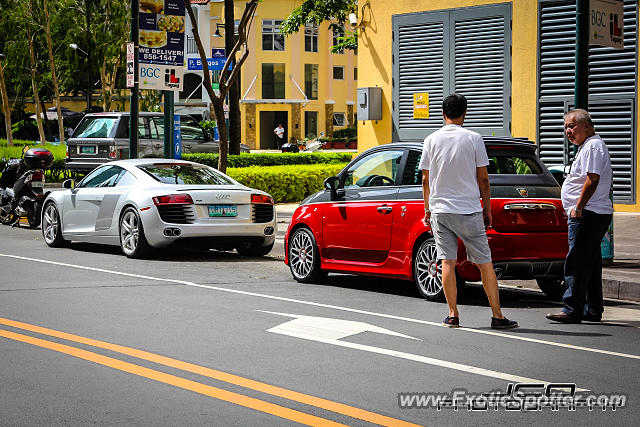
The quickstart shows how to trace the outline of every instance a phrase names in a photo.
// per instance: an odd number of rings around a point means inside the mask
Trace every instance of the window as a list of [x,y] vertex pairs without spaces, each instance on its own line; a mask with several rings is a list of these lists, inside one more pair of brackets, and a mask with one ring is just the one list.
[[345,113],[337,112],[333,114],[333,125],[336,126],[345,126],[348,124]]
[[123,169],[120,174],[116,181],[116,186],[120,187],[125,186],[130,186],[135,184],[136,180],[135,176],[129,172]]
[[315,138],[317,135],[318,113],[314,111],[305,111],[305,133],[306,138]]
[[[333,42],[332,46],[336,46],[341,43],[340,42],[339,38],[344,37],[345,33],[344,27],[339,27],[335,28],[334,26],[333,35]],[[344,49],[339,49],[336,53],[340,54],[344,54]]]
[[340,80],[344,80],[344,67],[342,66],[334,66],[333,69],[333,79]]
[[354,67],[353,73],[353,77],[354,81],[357,81],[357,70],[359,69],[355,68]]
[[262,64],[262,99],[285,99],[285,64]]
[[318,64],[305,64],[305,94],[308,99],[312,99],[314,100],[318,99]]
[[[392,17],[393,34],[392,47],[394,54],[393,77],[394,81],[392,106],[393,114],[393,141],[421,140],[442,126],[441,108],[443,97],[453,93],[463,93],[468,99],[468,110],[464,126],[484,135],[510,136],[511,108],[510,104],[511,90],[511,3],[494,5],[460,8],[449,10],[397,15]],[[413,119],[413,97],[415,93],[429,93],[429,118]]]
[[158,181],[163,183],[170,184],[203,185],[225,185],[234,184],[231,180],[214,169],[207,166],[195,166],[190,164],[170,163],[159,163],[153,164],[140,165],[138,168],[144,171]]
[[122,168],[115,166],[105,166],[107,167],[102,167],[94,171],[88,175],[79,183],[78,188],[113,187],[116,183],[118,178],[123,170]]
[[400,162],[403,156],[403,151],[396,151],[386,150],[388,151],[377,152],[363,158],[349,168],[343,177],[344,188],[372,187],[379,186],[391,186],[395,185]]
[[89,117],[82,122],[75,131],[73,137],[76,138],[106,138],[110,137],[112,129],[117,121],[117,117]]
[[307,23],[305,26],[305,52],[318,52],[318,26],[313,24]]
[[204,141],[204,134],[203,130],[200,126],[195,120],[190,117],[186,116],[181,116],[181,122],[180,120],[181,128],[181,137],[183,141]]
[[502,174],[525,175],[537,175],[542,174],[542,170],[535,159],[526,157],[516,156],[489,156],[489,165],[487,168],[489,174]]
[[263,50],[280,51],[285,51],[285,42],[284,35],[280,34],[282,20],[263,20],[262,35],[262,46]]

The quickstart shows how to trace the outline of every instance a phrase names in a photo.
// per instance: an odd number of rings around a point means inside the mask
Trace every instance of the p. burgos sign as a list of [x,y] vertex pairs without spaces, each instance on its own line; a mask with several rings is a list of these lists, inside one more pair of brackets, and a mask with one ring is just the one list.
[[184,64],[185,10],[184,0],[141,0],[139,8],[139,89],[149,89],[181,91],[183,87]]

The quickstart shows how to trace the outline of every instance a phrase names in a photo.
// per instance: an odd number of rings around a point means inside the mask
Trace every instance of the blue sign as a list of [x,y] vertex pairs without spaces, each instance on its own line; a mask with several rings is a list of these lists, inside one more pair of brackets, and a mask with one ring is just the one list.
[[173,127],[173,131],[174,136],[173,140],[174,152],[174,159],[180,160],[182,157],[182,153],[181,130],[181,121],[179,115],[174,115]]
[[221,58],[225,58],[226,60],[226,53],[225,48],[213,48],[212,51],[212,58],[220,59]]
[[[225,62],[226,62],[226,58],[207,58],[207,63],[210,71],[217,70],[223,70]],[[203,70],[203,66],[200,58],[187,58],[187,70]]]

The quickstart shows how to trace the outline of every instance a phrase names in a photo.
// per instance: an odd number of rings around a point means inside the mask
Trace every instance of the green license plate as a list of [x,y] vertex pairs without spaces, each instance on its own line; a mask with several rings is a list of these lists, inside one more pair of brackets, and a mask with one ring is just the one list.
[[96,146],[79,146],[79,150],[80,154],[96,154]]
[[211,217],[234,217],[238,216],[238,211],[236,205],[210,205],[208,208],[210,218]]

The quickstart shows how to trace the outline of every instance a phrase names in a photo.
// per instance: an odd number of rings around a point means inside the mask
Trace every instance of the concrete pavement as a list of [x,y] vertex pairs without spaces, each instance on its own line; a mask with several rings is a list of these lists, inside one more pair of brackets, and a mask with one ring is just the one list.
[[[640,213],[614,213],[614,259],[613,264],[603,268],[603,297],[635,301],[640,301],[640,226]],[[276,207],[279,229],[286,229],[298,204],[278,204]],[[537,288],[536,282],[531,281],[531,288]]]

